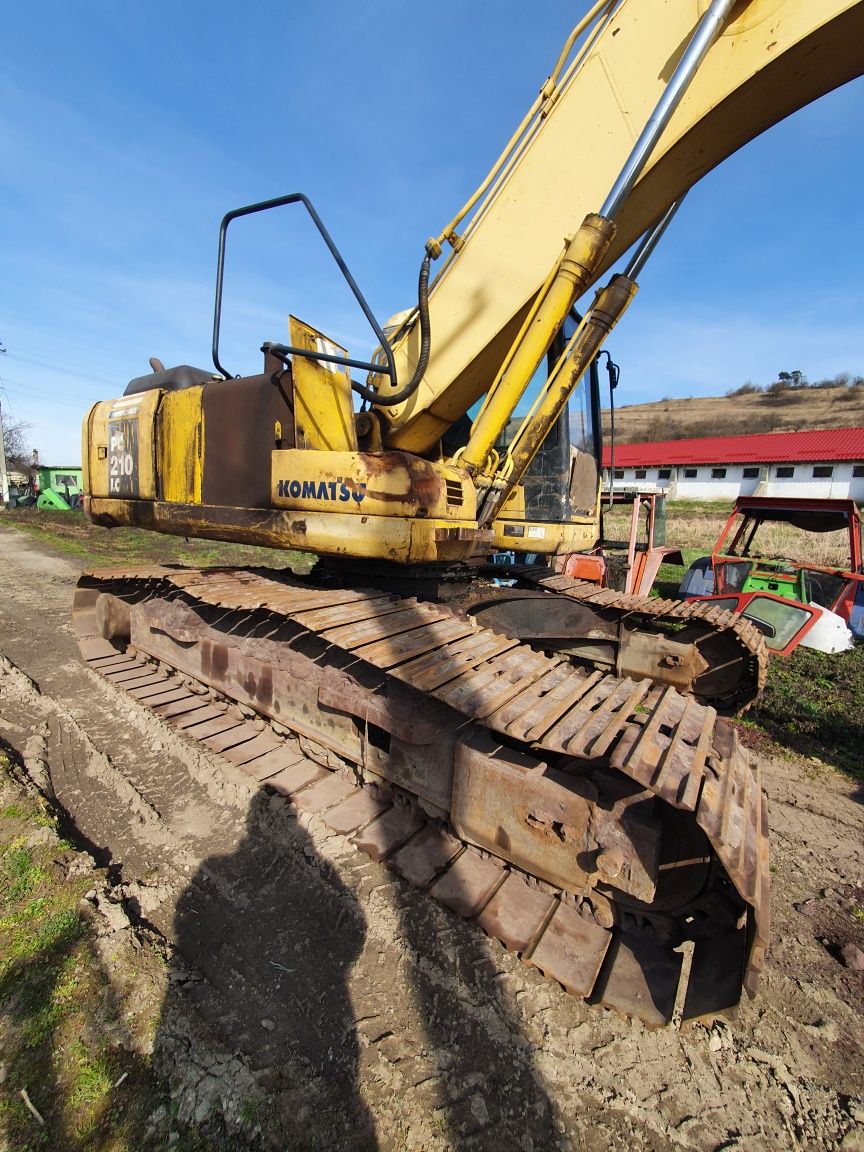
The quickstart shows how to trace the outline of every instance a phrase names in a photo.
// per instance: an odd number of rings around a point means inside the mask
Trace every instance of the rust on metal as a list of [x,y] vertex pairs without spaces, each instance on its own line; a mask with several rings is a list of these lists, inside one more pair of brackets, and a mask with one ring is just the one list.
[[596,983],[603,960],[611,941],[611,933],[582,915],[570,904],[559,901],[550,921],[526,961],[541,970],[548,978],[556,980],[571,994],[581,997],[589,996]]
[[430,823],[394,854],[390,862],[392,867],[410,883],[417,887],[424,887],[461,851],[463,846],[459,839],[451,835],[435,824]]
[[279,746],[275,749],[258,756],[241,764],[244,771],[259,782],[267,781],[281,772],[290,769],[298,764],[308,766],[309,762],[302,753],[280,741]]
[[484,855],[472,848],[467,848],[456,859],[452,866],[437,879],[429,890],[435,898],[463,917],[469,918],[479,913],[506,877],[507,873],[499,861]]
[[320,780],[329,778],[326,769],[315,763],[304,759],[299,762],[283,768],[266,780],[267,785],[282,795],[291,796],[308,786]]
[[352,842],[377,862],[386,858],[398,849],[421,828],[424,820],[409,808],[395,807],[390,809],[352,837]]
[[387,801],[379,798],[370,788],[354,788],[350,794],[338,804],[328,810],[323,817],[325,824],[334,831],[344,834],[352,833],[363,827],[387,810],[389,806]]
[[499,940],[507,948],[520,954],[525,952],[549,920],[554,909],[555,901],[550,894],[530,885],[520,873],[510,871],[477,917],[477,921],[487,934]]
[[337,773],[330,773],[322,779],[298,792],[294,800],[295,805],[302,810],[315,813],[326,810],[345,800],[355,792],[355,786],[353,782],[347,780]]
[[[610,619],[618,622],[620,643],[618,670],[619,675],[645,676],[688,693],[726,715],[744,712],[759,698],[767,678],[768,654],[763,637],[754,624],[739,615],[711,604],[641,597],[598,588],[596,584],[540,569],[519,569],[520,581],[611,614]],[[667,639],[656,632],[658,625],[672,628]],[[721,644],[725,659],[717,660],[716,653]],[[646,625],[653,630],[645,635],[638,630]],[[715,658],[703,654],[703,649]]]
[[674,1010],[683,958],[681,954],[661,945],[649,937],[621,933],[612,941],[600,978],[599,1001],[625,1016],[637,1017],[653,1027],[660,1027],[670,1021]]
[[[387,595],[323,590],[286,575],[282,582],[251,572],[148,569],[140,580],[123,571],[86,575],[76,596],[75,631],[92,668],[125,690],[155,689],[141,701],[180,730],[214,748],[257,780],[323,820],[376,860],[382,860],[462,916],[469,917],[571,991],[656,1025],[670,1019],[680,979],[682,940],[696,939],[683,1016],[698,1020],[733,1009],[743,985],[752,992],[768,939],[767,809],[760,781],[729,724],[708,707],[671,689],[584,670],[511,641],[441,606],[414,605]],[[133,658],[118,652],[99,632],[99,590],[128,602]],[[689,934],[695,911],[716,892],[730,911],[711,938]],[[678,856],[664,856],[669,814],[689,823]],[[287,729],[311,740],[326,758],[315,764],[279,733]],[[235,704],[212,697],[212,690],[279,723],[273,728],[245,718]],[[353,764],[356,778],[330,769]]]

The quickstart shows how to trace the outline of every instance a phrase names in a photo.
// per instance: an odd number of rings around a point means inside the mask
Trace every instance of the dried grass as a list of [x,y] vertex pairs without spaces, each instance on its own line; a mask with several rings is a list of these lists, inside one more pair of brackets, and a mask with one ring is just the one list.
[[[757,531],[750,555],[784,559],[825,567],[843,567],[849,564],[848,534],[845,530],[827,533],[804,532],[789,525],[765,524]],[[727,520],[728,511],[725,505],[718,505],[717,509],[706,509],[704,505],[673,504],[668,508],[666,545],[680,548],[684,553],[706,555],[711,552]],[[627,541],[630,529],[630,506],[619,505],[604,516],[604,531],[608,539]],[[645,540],[643,530],[639,540]]]

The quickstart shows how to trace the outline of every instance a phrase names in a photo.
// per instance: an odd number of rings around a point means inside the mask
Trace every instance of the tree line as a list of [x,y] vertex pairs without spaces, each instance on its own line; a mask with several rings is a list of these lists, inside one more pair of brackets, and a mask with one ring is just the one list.
[[775,381],[768,385],[761,385],[748,381],[742,385],[725,393],[726,397],[735,397],[760,393],[772,396],[780,396],[792,391],[804,389],[853,388],[864,386],[864,376],[853,375],[848,372],[841,372],[832,377],[810,382],[800,370],[780,371]]

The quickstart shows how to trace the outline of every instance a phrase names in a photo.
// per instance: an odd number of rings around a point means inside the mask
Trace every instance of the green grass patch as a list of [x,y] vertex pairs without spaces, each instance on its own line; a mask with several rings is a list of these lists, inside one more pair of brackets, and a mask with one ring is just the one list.
[[84,1104],[91,1106],[107,1097],[112,1087],[112,1080],[102,1052],[94,1052],[79,1039],[69,1046],[68,1054],[73,1063],[73,1082],[70,1095],[72,1105]]
[[[13,841],[0,855],[0,910],[4,911],[15,906],[41,884],[45,877],[44,870],[34,864],[30,852],[22,846],[22,841],[18,839]],[[22,817],[18,809],[14,818],[19,821]]]
[[180,564],[188,567],[222,566],[289,568],[294,571],[307,572],[315,560],[308,554],[296,551],[256,547],[203,539],[189,539],[133,528],[108,529],[91,524],[81,510],[64,511],[30,508],[12,509],[5,514],[3,523],[27,533],[51,548],[81,561],[84,567],[151,563]]
[[[8,790],[0,809],[0,1052],[5,1076],[0,1084],[0,1144],[16,1152],[136,1152],[169,1146],[176,1152],[247,1152],[249,1145],[244,1139],[210,1134],[176,1124],[168,1093],[146,1060],[118,1039],[134,1028],[138,1049],[151,1041],[159,1026],[159,1001],[146,1012],[137,1000],[134,1012],[123,997],[138,975],[112,963],[108,973],[96,947],[92,928],[80,911],[81,898],[94,881],[92,871],[69,880],[66,873],[70,845],[62,840],[41,837],[28,844],[28,833],[54,822],[39,801],[24,794],[10,798]],[[0,787],[15,755],[0,745]],[[25,1105],[22,1089],[43,1118],[41,1124]],[[162,1116],[151,1131],[153,1114]]]
[[745,743],[770,750],[769,742],[803,756],[813,757],[860,780],[864,780],[864,768],[860,752],[864,738],[864,646],[858,645],[849,652],[830,655],[799,647],[786,659],[772,658],[763,697],[741,725]]

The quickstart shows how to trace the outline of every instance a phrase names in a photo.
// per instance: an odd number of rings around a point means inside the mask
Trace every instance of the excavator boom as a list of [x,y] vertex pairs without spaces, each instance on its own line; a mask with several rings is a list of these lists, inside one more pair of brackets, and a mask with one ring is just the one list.
[[[666,87],[708,6],[706,0],[627,0],[593,6],[594,18],[579,39],[571,66],[543,88],[535,110],[456,242],[457,247],[431,288],[429,304],[432,350],[422,384],[411,400],[382,410],[387,444],[421,454],[428,452],[445,430],[490,387],[529,307],[562,250],[564,239],[576,233],[587,213],[600,213],[644,128],[663,99]],[[732,13],[710,47],[646,163],[642,175],[614,214],[615,236],[582,290],[589,288],[705,174],[740,147],[800,107],[861,74],[864,5],[853,0],[752,0],[728,5]],[[418,356],[419,336],[416,323],[394,347],[398,382],[409,380]],[[452,226],[442,234],[443,242],[457,235]]]

